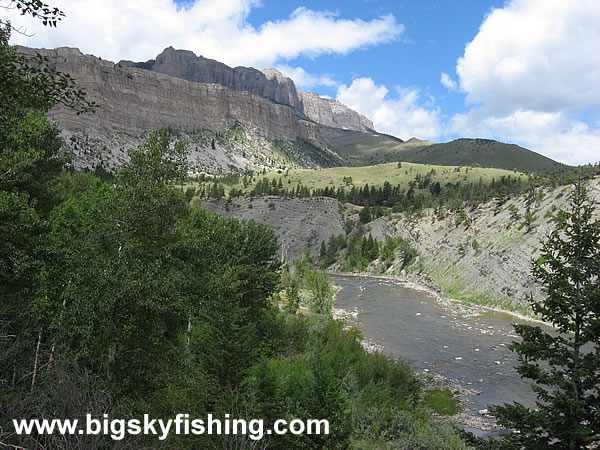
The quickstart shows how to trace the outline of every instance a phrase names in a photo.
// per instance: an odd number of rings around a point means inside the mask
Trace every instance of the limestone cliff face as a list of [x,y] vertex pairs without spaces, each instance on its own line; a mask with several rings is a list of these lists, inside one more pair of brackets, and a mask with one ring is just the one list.
[[56,121],[62,127],[70,130],[87,129],[102,129],[137,136],[160,127],[166,127],[185,132],[208,130],[225,133],[237,121],[250,124],[259,129],[264,136],[272,139],[293,140],[301,138],[317,143],[319,138],[317,125],[298,116],[296,110],[288,105],[274,102],[246,91],[229,89],[219,84],[194,82],[165,74],[133,67],[125,67],[88,55],[83,55],[79,50],[71,48],[61,48],[54,50],[35,50],[21,47],[18,51],[31,54],[37,51],[49,58],[59,71],[68,73],[76,79],[78,85],[87,92],[89,99],[95,101],[101,106],[95,114],[77,115],[71,110],[58,106],[49,113],[50,118]]
[[[122,62],[117,64],[84,54],[74,47],[49,50],[20,47],[19,52],[28,56],[38,52],[45,56],[58,71],[70,74],[87,94],[88,99],[101,105],[95,114],[79,114],[59,104],[48,113],[49,118],[57,123],[65,140],[63,150],[72,154],[75,168],[102,166],[113,170],[127,161],[127,149],[137,146],[147,132],[163,127],[172,129],[193,143],[191,158],[195,171],[211,173],[223,173],[242,170],[282,169],[296,167],[325,167],[344,163],[343,158],[331,150],[323,133],[332,130],[320,124],[348,128],[363,127],[356,113],[333,101],[334,109],[328,112],[326,107],[310,108],[312,118],[304,114],[304,106],[292,80],[273,69],[263,73],[253,69],[240,68],[232,69],[218,62],[195,57],[192,53],[168,49],[155,60],[144,63]],[[183,76],[200,80],[209,79],[219,81],[210,83],[186,80]],[[335,118],[336,111],[340,111],[340,118]]]
[[260,71],[252,68],[242,67],[232,68],[220,62],[195,55],[192,51],[176,50],[172,47],[169,47],[154,59],[143,63],[136,63],[129,61],[122,61],[118,64],[124,67],[134,67],[146,69],[191,81],[205,83],[215,83],[233,90],[248,92],[262,97],[276,103],[291,106],[301,118],[307,117],[314,122],[331,127],[364,132],[374,129],[373,123],[369,120],[336,100],[321,98],[317,94],[298,91],[293,81],[275,69],[271,68]]
[[303,111],[308,117],[318,123],[331,127],[364,132],[368,132],[375,129],[372,121],[336,100],[321,97],[314,93],[298,91]]
[[253,68],[241,67],[232,68],[220,62],[195,55],[192,51],[176,50],[172,47],[169,47],[157,56],[151,67],[152,71],[162,73],[190,81],[204,83],[215,83],[235,91],[244,91],[264,98],[279,104],[290,106],[300,112],[300,103],[295,85],[288,79],[281,80],[275,77],[269,77],[260,71]]

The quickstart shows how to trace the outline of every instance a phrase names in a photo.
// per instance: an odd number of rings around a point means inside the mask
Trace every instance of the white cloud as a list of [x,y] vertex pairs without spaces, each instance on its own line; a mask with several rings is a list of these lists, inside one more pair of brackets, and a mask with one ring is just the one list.
[[513,0],[506,8],[493,10],[482,24],[476,38],[466,46],[464,56],[458,60],[457,68],[461,89],[467,92],[467,100],[471,103],[485,103],[492,112],[501,113],[519,108],[540,111],[576,111],[586,108],[600,108],[600,53],[597,46],[600,41],[600,2],[593,0],[566,1],[560,0]]
[[396,88],[394,97],[390,97],[388,89],[382,85],[378,87],[371,78],[356,78],[349,87],[343,85],[338,88],[337,100],[371,119],[376,129],[396,136],[406,140],[412,137],[417,137],[427,139],[434,139],[439,137],[441,131],[439,109],[434,107],[428,109],[419,103],[419,92],[415,89]]
[[184,49],[233,65],[246,65],[260,68],[273,66],[277,61],[292,59],[301,55],[312,57],[324,54],[338,53],[343,54],[357,49],[398,39],[404,33],[404,27],[389,14],[370,21],[341,19],[328,12],[297,8],[287,19],[267,22],[256,28],[248,23],[247,18],[252,9],[260,4],[258,0],[196,0],[183,8],[175,4],[173,0],[102,0],[55,0],[54,4],[67,14],[55,30],[46,29],[36,20],[18,15],[16,11],[7,14],[16,26],[22,25],[36,35],[30,38],[13,34],[13,43],[37,47],[73,46],[92,54],[114,61],[122,59],[143,60],[153,58],[167,46]]
[[448,131],[462,135],[492,138],[507,142],[519,144],[558,161],[573,165],[600,162],[600,129],[592,127],[581,121],[571,119],[561,112],[550,113],[527,110],[517,110],[507,115],[497,116],[491,114],[483,108],[473,108],[465,114],[457,114],[452,118]]
[[573,164],[594,162],[599,159],[600,130],[597,124],[587,124],[578,118],[583,114],[589,113],[593,116],[600,113],[600,53],[597,46],[600,41],[600,2],[593,0],[566,1],[562,0],[512,0],[504,8],[492,10],[482,24],[477,35],[466,47],[464,55],[456,62],[460,88],[467,96],[467,103],[473,105],[469,112],[455,117],[450,128],[456,133],[501,138],[506,141],[514,141],[546,155]]
[[334,79],[327,75],[317,75],[306,72],[302,67],[293,67],[286,65],[277,65],[276,69],[286,76],[292,79],[297,87],[301,89],[309,89],[317,86],[338,87],[340,83],[336,82]]
[[443,86],[450,90],[457,90],[457,82],[452,79],[447,73],[443,72],[441,72],[441,79],[440,81]]

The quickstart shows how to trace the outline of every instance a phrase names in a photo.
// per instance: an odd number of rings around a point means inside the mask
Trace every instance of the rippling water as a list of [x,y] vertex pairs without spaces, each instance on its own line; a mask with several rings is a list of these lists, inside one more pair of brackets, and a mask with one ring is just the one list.
[[465,388],[481,391],[479,395],[472,396],[468,407],[472,410],[486,409],[488,405],[518,402],[530,407],[535,406],[535,395],[528,381],[521,379],[514,367],[517,362],[516,355],[507,348],[516,337],[511,323],[521,322],[508,314],[485,312],[478,316],[465,316],[459,312],[443,306],[425,293],[406,288],[395,282],[384,280],[336,276],[334,281],[343,288],[336,296],[336,307],[348,310],[358,309],[359,313],[356,319],[356,325],[363,329],[364,336],[384,346],[386,355],[408,358],[414,368],[444,375]]

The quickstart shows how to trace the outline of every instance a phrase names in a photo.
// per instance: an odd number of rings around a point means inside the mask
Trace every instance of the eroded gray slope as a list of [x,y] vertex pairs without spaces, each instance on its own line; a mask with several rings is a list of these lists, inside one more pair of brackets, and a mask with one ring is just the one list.
[[307,246],[316,260],[321,242],[328,240],[330,236],[344,234],[344,218],[340,212],[337,201],[333,199],[322,197],[298,199],[290,199],[275,197],[260,197],[252,199],[235,199],[230,202],[224,200],[216,201],[205,200],[202,205],[206,209],[222,217],[232,217],[243,221],[254,220],[267,225],[274,229],[280,242],[280,257],[286,261],[294,261]]

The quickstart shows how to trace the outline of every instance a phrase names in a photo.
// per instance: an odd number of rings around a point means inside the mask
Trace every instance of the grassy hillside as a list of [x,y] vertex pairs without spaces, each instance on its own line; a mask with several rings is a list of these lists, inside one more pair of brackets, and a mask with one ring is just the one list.
[[[397,163],[391,163],[360,167],[340,167],[317,170],[305,169],[291,170],[284,181],[290,184],[302,184],[311,188],[340,187],[351,185],[359,187],[368,184],[372,186],[381,186],[387,181],[393,185],[400,185],[407,188],[409,184],[418,174],[424,176],[433,171],[432,176],[432,181],[438,181],[443,185],[447,183],[477,183],[481,179],[483,183],[487,184],[494,178],[498,180],[501,176],[516,175],[515,172],[501,169],[479,168],[408,163],[402,162],[400,169]],[[276,172],[266,175],[270,178],[278,178],[282,176]],[[345,182],[343,178],[352,178],[352,184]]]
[[519,146],[486,139],[459,139],[446,143],[434,143],[413,138],[405,142],[393,136],[380,133],[367,134],[354,131],[321,127],[321,134],[329,147],[354,166],[369,165],[399,161],[450,166],[466,165],[471,166],[489,167],[527,172],[555,173],[564,171],[569,169],[569,167],[537,153]]
[[530,172],[554,173],[568,170],[570,167],[527,149],[513,144],[507,144],[492,140],[484,139],[458,139],[447,143],[430,145],[419,147],[404,147],[400,150],[403,160],[419,163],[425,163],[445,165],[477,165],[483,167],[492,167]]
[[400,139],[390,135],[375,132],[368,134],[355,131],[338,129],[326,127],[321,127],[320,132],[329,147],[348,161],[350,165],[360,166],[365,165],[371,165],[402,160],[402,155],[405,150],[426,146],[431,144],[430,142],[413,138],[405,142]]
[[[323,169],[295,169],[287,171],[280,170],[256,175],[246,178],[246,186],[241,179],[225,188],[227,191],[233,188],[239,189],[246,193],[250,192],[259,181],[265,178],[278,183],[281,178],[284,189],[301,185],[311,189],[344,187],[348,189],[353,186],[362,187],[367,184],[371,187],[383,186],[386,181],[394,186],[399,185],[403,188],[408,189],[410,183],[419,175],[423,177],[430,175],[432,184],[439,181],[441,185],[461,183],[489,183],[494,179],[498,180],[503,176],[519,176],[525,178],[526,176],[517,172],[500,169],[433,165],[402,162],[400,167],[395,163],[380,164],[371,166],[355,167],[338,167]],[[187,186],[198,186],[198,183],[191,183]]]

